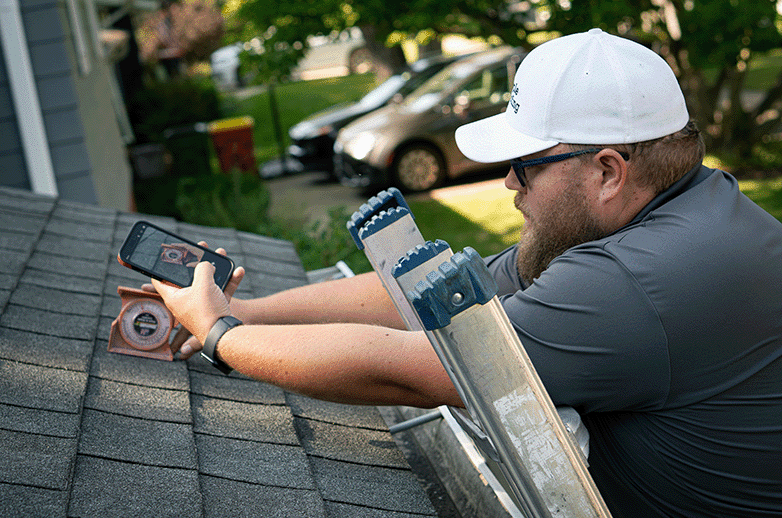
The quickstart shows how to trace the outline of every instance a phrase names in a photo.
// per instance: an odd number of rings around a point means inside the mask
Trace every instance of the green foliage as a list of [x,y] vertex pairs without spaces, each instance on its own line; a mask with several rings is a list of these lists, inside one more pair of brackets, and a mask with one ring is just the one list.
[[138,31],[138,39],[142,60],[155,63],[159,59],[158,52],[162,50],[175,53],[186,62],[190,63],[208,60],[211,53],[220,47],[223,34],[223,18],[214,3],[201,0],[195,0],[186,2],[175,2],[165,8],[144,16]]
[[[744,160],[751,155],[756,145],[782,123],[778,104],[782,98],[782,74],[778,68],[762,85],[751,85],[765,96],[750,108],[743,107],[740,98],[746,86],[749,59],[779,47],[781,20],[776,8],[777,0],[742,1],[738,0],[628,0],[537,0],[530,2],[511,2],[507,0],[472,0],[461,2],[444,2],[437,0],[309,0],[279,4],[261,0],[243,0],[239,13],[257,33],[267,31],[269,37],[263,59],[272,59],[271,48],[283,53],[301,46],[303,34],[323,34],[353,26],[360,27],[367,38],[382,46],[427,32],[438,34],[457,33],[530,48],[549,37],[585,31],[594,27],[644,43],[662,55],[674,68],[685,92],[691,116],[704,131],[707,147],[714,150],[731,150]],[[717,98],[726,93],[730,103],[720,103]]]
[[327,221],[317,221],[309,224],[294,220],[284,221],[277,221],[275,225],[267,229],[267,235],[272,235],[292,242],[306,270],[313,270],[332,266],[339,261],[344,261],[355,274],[371,271],[372,268],[363,251],[359,250],[345,225],[351,218],[345,207],[339,206],[329,210]]
[[175,199],[176,201],[178,179],[172,175],[164,175],[166,176],[144,179],[134,179],[133,185],[136,208],[139,213],[146,214],[150,214],[181,219],[181,215],[176,208]]
[[243,1],[237,12],[228,16],[229,39],[233,41],[257,41],[261,46],[252,53],[245,53],[242,57],[243,66],[255,79],[256,83],[279,82],[286,80],[308,47],[306,36],[325,32],[338,31],[347,27],[345,17],[338,14],[343,13],[342,0],[308,0],[292,2],[270,2],[266,0]]
[[199,122],[208,122],[220,118],[220,103],[216,88],[210,80],[198,77],[180,77],[165,82],[151,81],[132,98],[127,109],[138,143],[163,141],[163,132],[169,128]]
[[268,189],[257,175],[244,173],[234,170],[229,174],[215,174],[207,176],[186,177],[179,180],[176,199],[176,206],[183,220],[195,224],[217,227],[232,227],[242,231],[255,232],[268,225],[268,211],[270,200]]
[[[563,34],[578,32],[597,26],[609,32],[622,35],[649,45],[669,62],[676,73],[686,97],[690,114],[704,131],[707,148],[711,150],[728,151],[743,159],[750,158],[755,146],[782,122],[778,111],[770,110],[782,97],[782,75],[780,71],[764,85],[754,85],[762,96],[761,100],[749,109],[742,105],[741,97],[745,90],[749,59],[779,46],[780,34],[777,24],[780,18],[776,10],[776,1],[766,0],[743,2],[736,0],[672,0],[668,2],[655,2],[648,0],[629,0],[625,2],[606,0],[574,1],[566,3],[550,2],[552,16],[547,27]],[[731,102],[718,102],[719,96],[725,96]]]

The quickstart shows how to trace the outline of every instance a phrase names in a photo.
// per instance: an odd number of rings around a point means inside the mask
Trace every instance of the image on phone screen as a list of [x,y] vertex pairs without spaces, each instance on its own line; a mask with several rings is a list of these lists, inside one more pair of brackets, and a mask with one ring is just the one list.
[[231,260],[210,250],[204,248],[146,222],[138,222],[132,229],[119,254],[121,262],[152,277],[167,281],[183,287],[192,284],[195,267],[201,261],[209,261],[216,267],[215,282],[223,289],[233,270],[233,264]]

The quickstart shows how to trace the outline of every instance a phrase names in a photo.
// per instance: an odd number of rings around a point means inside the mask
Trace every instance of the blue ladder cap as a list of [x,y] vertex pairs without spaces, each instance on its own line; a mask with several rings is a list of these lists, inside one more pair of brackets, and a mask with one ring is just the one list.
[[370,236],[404,217],[409,214],[411,214],[408,209],[401,207],[397,207],[382,211],[377,215],[375,215],[358,230],[358,236],[361,241],[365,240]]
[[393,278],[397,278],[404,274],[409,272],[435,257],[450,248],[447,242],[438,239],[434,243],[428,240],[426,243],[418,245],[406,253],[392,268],[391,273]]
[[426,275],[426,279],[416,284],[415,289],[407,293],[408,300],[416,311],[425,329],[430,330],[440,329],[450,324],[452,317],[477,304],[485,304],[495,296],[498,288],[483,260],[474,249],[467,247],[464,251],[453,255],[449,261],[442,264],[435,270]]
[[354,212],[347,224],[347,228],[359,249],[363,250],[364,246],[361,242],[358,234],[361,227],[374,216],[385,210],[392,208],[401,207],[407,209],[412,216],[412,212],[402,194],[397,188],[392,187],[386,190],[381,191],[376,195],[371,197],[366,203],[361,205],[358,211]]

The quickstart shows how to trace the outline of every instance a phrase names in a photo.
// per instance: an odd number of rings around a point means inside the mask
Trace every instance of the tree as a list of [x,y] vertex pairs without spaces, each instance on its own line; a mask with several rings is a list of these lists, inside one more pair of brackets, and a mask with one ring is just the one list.
[[690,114],[704,131],[709,150],[732,154],[741,159],[749,159],[755,146],[767,139],[770,132],[779,127],[782,104],[782,72],[764,92],[758,92],[760,100],[748,106],[742,102],[749,61],[752,56],[780,46],[780,17],[776,10],[776,1],[764,0],[745,2],[733,0],[628,0],[621,2],[606,0],[548,2],[550,13],[546,28],[566,34],[600,27],[609,32],[631,38],[650,47],[666,59],[675,71],[685,94]]
[[290,61],[294,64],[306,49],[305,35],[340,31],[349,27],[360,27],[377,61],[392,69],[400,64],[401,49],[389,49],[392,43],[425,34],[435,38],[450,33],[496,40],[529,49],[545,39],[599,27],[608,32],[630,38],[652,48],[667,60],[680,80],[691,115],[703,129],[709,150],[728,152],[743,160],[751,155],[754,147],[768,138],[769,133],[779,127],[782,108],[782,74],[760,94],[761,99],[749,107],[741,103],[749,60],[754,56],[780,46],[782,20],[776,9],[776,0],[626,0],[620,3],[613,0],[463,0],[457,3],[434,0],[302,0],[280,4],[259,0],[231,0],[242,5],[236,12],[247,22],[242,28],[259,33],[275,29],[263,45],[265,50],[287,50]]
[[[268,59],[270,63],[277,61],[278,78],[286,76],[307,48],[306,36],[311,35],[337,33],[351,27],[359,27],[364,37],[367,51],[371,54],[376,67],[380,67],[380,75],[386,75],[405,64],[404,54],[400,45],[404,38],[427,31],[435,35],[444,32],[471,32],[476,35],[487,32],[477,27],[463,27],[464,22],[473,23],[458,14],[448,3],[436,0],[302,0],[280,4],[273,3],[266,0],[231,0],[223,11],[229,21],[228,32],[232,41],[247,41],[254,38],[261,41],[263,48],[256,54],[282,53],[295,61],[290,68],[279,68],[281,58],[259,58],[258,62]],[[274,67],[262,66],[262,72],[270,73]],[[503,4],[505,0],[494,0],[495,4]]]
[[146,17],[139,28],[139,43],[142,60],[149,62],[156,62],[170,60],[180,60],[189,65],[201,61],[209,60],[211,53],[221,46],[223,35],[223,19],[220,12],[213,3],[207,0],[190,0],[179,2],[166,0],[161,2],[162,8]]

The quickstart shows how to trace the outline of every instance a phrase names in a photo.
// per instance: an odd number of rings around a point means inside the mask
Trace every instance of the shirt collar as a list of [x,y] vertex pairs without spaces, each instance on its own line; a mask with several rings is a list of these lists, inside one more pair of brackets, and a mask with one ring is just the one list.
[[689,171],[681,178],[663,192],[659,194],[640,211],[627,226],[635,224],[646,218],[650,213],[703,181],[715,171],[700,164]]

